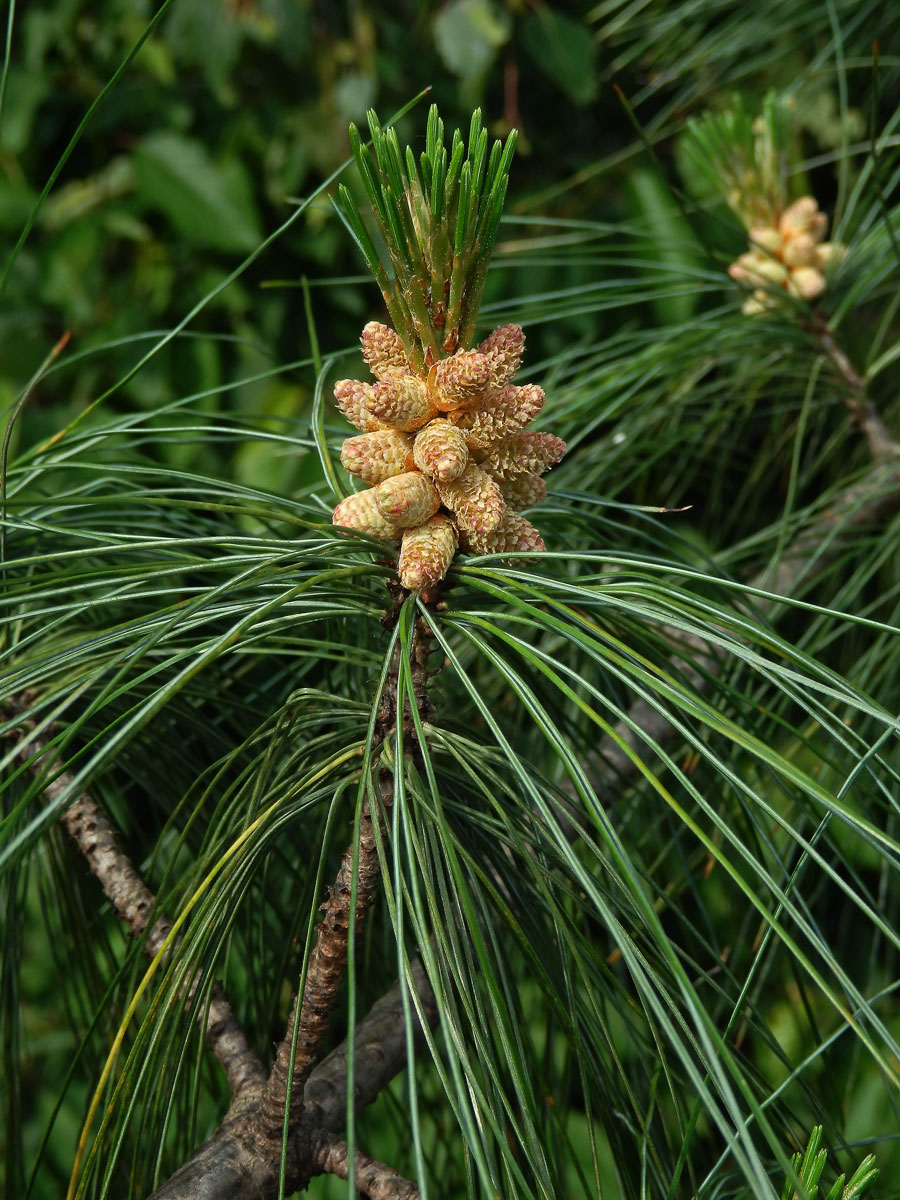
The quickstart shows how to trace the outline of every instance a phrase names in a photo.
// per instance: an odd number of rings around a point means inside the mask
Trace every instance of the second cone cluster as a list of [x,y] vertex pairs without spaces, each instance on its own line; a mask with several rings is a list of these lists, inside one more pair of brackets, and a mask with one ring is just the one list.
[[827,226],[827,217],[820,211],[814,198],[806,196],[789,205],[772,224],[749,229],[751,249],[730,266],[729,273],[736,281],[756,285],[756,289],[743,304],[744,314],[753,315],[778,306],[778,288],[793,296],[809,300],[817,298],[826,288],[826,267],[842,255],[843,247],[822,240]]

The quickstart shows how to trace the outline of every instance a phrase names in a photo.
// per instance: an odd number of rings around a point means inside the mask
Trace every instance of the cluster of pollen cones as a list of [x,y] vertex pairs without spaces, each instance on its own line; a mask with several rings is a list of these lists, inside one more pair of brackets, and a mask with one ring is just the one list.
[[396,331],[373,321],[362,330],[362,352],[376,383],[342,380],[335,385],[335,401],[346,419],[362,433],[344,441],[340,459],[346,470],[371,486],[345,499],[334,509],[333,524],[401,544],[397,573],[406,589],[428,589],[444,577],[458,548],[474,553],[540,551],[546,549],[538,532],[519,512],[540,503],[547,491],[540,476],[563,456],[566,444],[551,434],[523,430],[541,411],[545,394],[537,385],[514,386],[511,381],[520,365],[525,338],[519,325],[497,327],[476,350],[460,350],[432,365],[424,377],[412,371]]
[[753,315],[777,306],[779,288],[793,296],[809,300],[816,299],[826,288],[825,272],[828,264],[844,255],[843,246],[822,241],[827,225],[827,217],[819,210],[815,199],[806,195],[794,202],[770,225],[751,228],[749,234],[752,249],[741,256],[729,269],[729,274],[737,281],[756,285],[756,289],[743,305],[744,314]]

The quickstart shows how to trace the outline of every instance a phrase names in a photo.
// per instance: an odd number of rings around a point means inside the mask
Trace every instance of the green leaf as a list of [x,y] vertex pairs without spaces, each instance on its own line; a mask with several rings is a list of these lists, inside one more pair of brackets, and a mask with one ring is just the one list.
[[538,67],[578,106],[585,106],[597,98],[598,82],[595,65],[596,47],[588,29],[580,22],[544,6],[525,21],[522,31],[523,43]]
[[195,0],[190,5],[176,5],[165,28],[165,39],[171,54],[181,65],[192,64],[199,68],[212,91],[227,103],[233,95],[233,71],[239,60],[246,27],[241,21],[224,19],[218,0]]
[[236,159],[221,167],[214,162],[201,144],[177,134],[167,132],[150,135],[136,149],[134,157],[140,192],[148,206],[162,212],[183,235],[199,245],[225,251],[247,253],[262,240],[259,219],[253,203],[250,184],[244,169]]
[[511,23],[508,13],[488,0],[453,0],[436,16],[434,30],[436,47],[446,67],[454,74],[465,80],[478,78],[490,68],[498,49],[508,41],[511,33]]
[[26,151],[32,138],[35,116],[52,88],[47,77],[38,72],[14,66],[8,72],[3,109],[3,121],[0,130],[0,151],[6,154],[17,155]]
[[95,209],[108,206],[109,202],[131,191],[135,182],[133,165],[128,157],[119,156],[108,162],[102,169],[86,179],[74,180],[58,189],[47,201],[40,218],[41,225],[48,230],[60,229],[91,214]]
[[636,168],[630,173],[629,184],[635,207],[642,213],[647,229],[647,242],[649,266],[645,269],[648,279],[658,278],[661,268],[675,280],[681,277],[684,282],[680,290],[674,285],[669,292],[652,301],[657,320],[662,324],[687,321],[695,312],[700,295],[699,286],[689,291],[685,286],[702,263],[693,233],[674,201],[670,190],[657,172],[643,168]]
[[13,233],[19,230],[33,208],[36,200],[36,192],[24,181],[12,179],[9,174],[0,174],[0,230]]
[[358,72],[348,72],[334,85],[334,98],[335,104],[342,117],[353,120],[359,120],[365,117],[366,110],[375,103],[378,87],[377,80],[371,75]]

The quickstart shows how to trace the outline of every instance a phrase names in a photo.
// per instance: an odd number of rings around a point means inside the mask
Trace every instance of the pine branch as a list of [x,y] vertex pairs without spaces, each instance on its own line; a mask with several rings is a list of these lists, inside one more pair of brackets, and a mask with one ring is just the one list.
[[[420,1193],[416,1183],[406,1179],[390,1167],[356,1150],[352,1157],[354,1161],[354,1183],[356,1190],[371,1200],[418,1200]],[[346,1143],[338,1138],[328,1138],[323,1135],[319,1143],[313,1146],[310,1159],[314,1162],[313,1174],[332,1174],[343,1180],[348,1180],[351,1153]]]
[[[299,1015],[293,1071],[290,1075],[292,1049],[294,1045],[296,1009],[292,1012],[285,1035],[278,1047],[273,1068],[262,1095],[259,1114],[262,1127],[267,1137],[280,1140],[284,1122],[285,1098],[290,1077],[289,1108],[289,1127],[294,1127],[302,1111],[305,1085],[318,1058],[321,1045],[327,1032],[346,969],[351,918],[351,901],[354,871],[354,847],[351,843],[346,849],[335,881],[330,887],[311,956]],[[380,871],[377,842],[370,805],[367,800],[361,817],[357,861],[355,908],[355,927],[358,932],[379,891]],[[384,814],[389,812],[394,790],[381,776],[379,783]]]
[[[162,950],[174,923],[165,913],[158,914],[151,924],[156,902],[154,895],[119,844],[113,824],[102,806],[84,792],[62,812],[60,823],[76,843],[118,916],[135,938],[145,935],[144,952],[153,959]],[[258,1090],[266,1077],[263,1065],[250,1044],[221,988],[215,985],[208,1006],[198,1009],[197,1020],[206,1022],[205,1033],[207,1042],[224,1071],[235,1103],[248,1090]],[[44,795],[52,805],[73,788],[74,777],[56,758],[46,759],[55,730],[51,729],[32,733],[23,744],[19,757],[35,774],[53,776],[43,786]],[[202,981],[198,971],[184,989],[184,1004],[190,1006]],[[182,939],[176,938],[164,957],[164,961],[179,949]],[[32,724],[26,719],[20,729]]]
[[[889,459],[877,460],[861,480],[844,491],[822,518],[800,532],[785,549],[775,569],[767,566],[750,581],[749,587],[789,598],[800,582],[820,573],[842,553],[848,538],[861,528],[878,524],[900,508],[900,458],[895,456]],[[673,740],[676,730],[667,717],[641,699],[628,709],[628,719],[616,724],[615,733],[621,743],[604,747],[600,754],[605,769],[612,771],[619,783],[633,781],[639,772],[631,753],[641,757],[649,742],[665,745]],[[682,668],[682,679],[701,694],[709,688],[711,679],[720,673],[725,663],[713,655],[708,644],[700,636],[672,631],[671,638],[685,655],[704,662],[704,671],[688,662]],[[779,603],[775,598],[756,597],[757,613],[771,615]]]
[[[345,1046],[316,1066],[345,975],[351,927],[357,934],[378,893],[380,870],[378,832],[368,799],[362,811],[358,841],[346,848],[316,932],[295,1030],[296,1007],[277,1051],[273,1069],[257,1101],[237,1112],[233,1108],[220,1128],[155,1195],[153,1200],[174,1200],[178,1198],[266,1200],[277,1194],[285,1127],[288,1133],[285,1161],[288,1191],[302,1190],[313,1175],[332,1170],[342,1178],[349,1177],[348,1147],[330,1136],[344,1127],[346,1108],[347,1067]],[[357,1109],[371,1102],[406,1062],[405,1028],[398,985],[369,1013],[354,1039],[354,1102]],[[374,1197],[417,1197],[417,1187],[377,1161],[359,1153],[357,1186]],[[372,746],[377,746],[396,728],[398,717],[407,725],[406,713],[397,706],[401,648],[394,650],[375,727]],[[409,660],[413,695],[423,717],[425,713],[429,635],[426,624],[416,621]],[[419,963],[412,970],[419,1004],[429,1026],[437,1023],[435,1000]],[[381,766],[377,778],[383,830],[393,801],[393,781],[390,771]],[[395,606],[387,621],[395,620],[408,593],[395,586]]]
[[855,370],[848,357],[837,343],[832,332],[824,322],[819,321],[810,327],[817,343],[834,367],[846,388],[842,397],[851,419],[866,438],[874,461],[878,462],[900,456],[900,443],[895,439],[866,395],[865,379]]
[[[358,843],[347,846],[335,882],[331,886],[310,958],[295,1036],[296,1007],[292,1012],[285,1036],[277,1049],[275,1062],[260,1102],[260,1122],[267,1137],[280,1139],[284,1123],[285,1098],[290,1080],[288,1128],[294,1128],[303,1106],[305,1084],[320,1055],[346,969],[350,929],[359,930],[378,893],[380,877],[378,838],[370,800],[366,800],[361,816]],[[398,644],[394,651],[373,738],[373,746],[379,745],[396,727],[398,679],[401,652]],[[421,715],[425,716],[429,633],[423,622],[417,621],[413,635],[411,663],[414,690]],[[379,827],[384,830],[393,802],[393,779],[387,768],[380,768],[377,777],[380,806]],[[387,620],[394,620],[407,593],[397,587],[394,610]],[[356,880],[355,921],[351,921],[354,875]]]
[[[261,1137],[258,1109],[243,1112],[226,1119],[213,1136],[152,1196],[151,1200],[270,1200],[277,1195],[282,1136],[274,1140]],[[344,1042],[312,1071],[306,1084],[302,1119],[292,1131],[288,1145],[286,1194],[305,1188],[313,1174],[322,1173],[322,1147],[332,1143],[329,1137],[343,1129],[346,1120],[347,1046]],[[356,1029],[353,1060],[354,1107],[357,1112],[373,1102],[394,1076],[408,1065],[402,990],[406,984],[400,980],[373,1007]],[[411,982],[416,1007],[430,1029],[438,1022],[436,1001],[419,960],[411,964]],[[412,1034],[416,1051],[426,1044],[422,1024],[416,1023]]]

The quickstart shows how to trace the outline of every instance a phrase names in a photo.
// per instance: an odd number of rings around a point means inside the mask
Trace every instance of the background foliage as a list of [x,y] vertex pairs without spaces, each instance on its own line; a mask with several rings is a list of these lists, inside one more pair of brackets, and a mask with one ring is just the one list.
[[[379,623],[389,569],[326,530],[330,499],[310,428],[321,357],[341,356],[330,374],[362,375],[355,339],[381,302],[322,190],[348,156],[346,126],[375,104],[383,119],[428,85],[451,129],[480,102],[493,135],[520,128],[519,149],[482,322],[521,321],[530,339],[525,373],[548,391],[544,424],[571,446],[537,520],[555,559],[461,567],[434,631],[443,661],[429,758],[403,798],[393,896],[359,948],[360,1012],[397,968],[397,945],[430,944],[444,986],[443,1078],[429,1061],[417,1069],[418,1128],[411,1139],[405,1087],[398,1081],[358,1123],[361,1145],[414,1176],[424,1155],[439,1195],[487,1194],[488,1178],[506,1195],[763,1196],[763,1176],[779,1192],[789,1154],[820,1120],[841,1170],[877,1149],[882,1197],[898,1189],[897,840],[898,520],[888,509],[796,581],[794,608],[766,600],[790,547],[868,473],[870,456],[840,402],[846,386],[797,308],[750,322],[725,271],[747,237],[683,152],[685,122],[742,94],[751,112],[770,88],[794,103],[793,194],[814,193],[850,253],[827,296],[827,313],[888,426],[899,433],[896,210],[900,11],[882,0],[751,6],[731,0],[566,5],[475,0],[406,4],[175,0],[156,15],[148,4],[71,2],[10,7],[0,115],[0,225],[8,248],[0,323],[0,401],[8,411],[65,330],[73,341],[35,386],[11,432],[2,699],[37,689],[37,718],[63,722],[56,751],[107,806],[170,913],[189,900],[239,830],[254,833],[198,906],[187,956],[225,979],[259,1048],[279,1038],[316,896],[316,862],[299,871],[284,829],[321,851],[325,878],[344,843],[358,783],[342,755],[364,744],[390,638]],[[60,1195],[92,1090],[146,964],[127,945],[10,749],[5,758],[3,1041],[7,1194]],[[153,983],[168,1020],[144,1020],[126,1045],[128,1069],[86,1194],[166,1174],[221,1115],[222,1089],[167,979]],[[659,774],[598,762],[596,740],[641,695],[668,711],[679,738],[651,755]],[[401,119],[401,141],[421,137],[423,103]],[[345,1186],[320,1180],[310,1194],[345,1195]],[[571,804],[594,826],[572,836]],[[325,435],[334,446],[343,432],[330,411]],[[151,28],[114,87],[110,78]],[[394,636],[410,641],[411,608]]]

